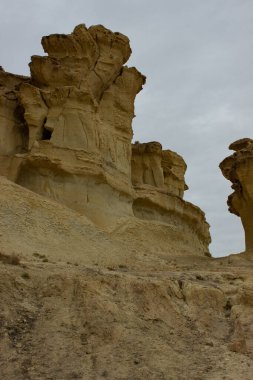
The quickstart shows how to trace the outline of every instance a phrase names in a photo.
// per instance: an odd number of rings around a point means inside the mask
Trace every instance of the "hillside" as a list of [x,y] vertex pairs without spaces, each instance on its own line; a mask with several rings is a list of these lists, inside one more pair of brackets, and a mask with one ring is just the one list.
[[131,53],[128,37],[99,26],[78,25],[70,35],[55,34],[41,38],[46,56],[31,56],[31,77],[23,77],[0,70],[0,350],[0,378],[8,380],[95,380],[99,379],[126,380],[251,380],[253,371],[253,333],[252,186],[252,139],[239,140],[230,146],[236,152],[220,164],[222,172],[233,184],[234,193],[229,198],[230,211],[241,217],[245,232],[246,252],[214,259],[208,249],[211,239],[204,213],[199,207],[184,200],[186,163],[180,155],[155,142],[132,144],[132,123],[135,97],[145,83],[145,78],[137,69],[124,66]]

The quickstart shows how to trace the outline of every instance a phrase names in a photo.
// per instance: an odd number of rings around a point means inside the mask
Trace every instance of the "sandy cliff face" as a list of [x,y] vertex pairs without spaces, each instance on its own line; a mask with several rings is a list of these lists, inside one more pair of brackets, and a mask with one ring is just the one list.
[[[38,193],[52,198],[88,216],[98,225],[105,227],[113,223],[113,219],[132,215],[131,198],[130,164],[132,131],[131,122],[134,115],[134,98],[141,89],[145,79],[136,69],[122,66],[129,58],[131,51],[128,38],[118,33],[113,33],[101,26],[92,27],[88,29],[83,25],[79,25],[70,35],[55,35],[43,37],[42,42],[43,47],[48,56],[43,57],[33,56],[30,64],[31,78],[25,81],[17,78],[17,90],[16,95],[19,105],[23,111],[27,139],[25,148],[27,152],[21,157],[6,157],[8,165],[16,168],[14,173],[10,171],[2,173],[18,183]],[[12,151],[4,149],[3,153],[17,153],[13,147]],[[9,81],[12,75],[5,74]],[[0,128],[7,129],[3,123]]]
[[30,79],[28,78],[7,73],[0,67],[0,154],[1,156],[13,154],[21,152],[25,150],[27,136],[25,128],[24,120],[22,120],[22,110],[18,101],[18,87],[21,83],[26,82]]
[[184,176],[186,169],[186,165],[182,157],[174,152],[167,150],[162,150],[161,144],[157,142],[152,142],[143,144],[137,143],[132,145],[132,181],[135,191],[135,198],[133,204],[133,212],[136,217],[150,222],[155,221],[172,226],[177,229],[181,228],[180,234],[186,238],[185,244],[189,253],[194,250],[194,254],[208,254],[208,247],[211,241],[209,231],[209,226],[205,219],[204,213],[197,207],[190,203],[183,200],[184,191],[188,188],[185,183]]
[[[48,55],[43,57],[33,55],[30,64],[31,78],[25,78],[2,72],[5,94],[12,91],[13,101],[5,107],[11,116],[4,116],[0,129],[4,137],[1,142],[2,165],[0,174],[38,194],[48,197],[61,203],[87,217],[99,228],[128,237],[134,227],[141,242],[148,228],[160,246],[167,250],[169,254],[182,251],[200,255],[208,254],[208,247],[210,242],[209,227],[201,210],[197,207],[183,200],[183,194],[186,187],[184,180],[186,165],[180,156],[170,150],[163,150],[159,143],[152,143],[131,145],[135,97],[145,82],[145,77],[135,69],[124,66],[130,55],[131,51],[128,38],[120,33],[114,33],[102,26],[95,26],[88,28],[79,24],[70,35],[51,35],[42,38],[42,46]],[[176,241],[179,235],[184,236],[180,249],[172,248],[171,241]],[[1,98],[6,99],[4,93]]]
[[246,138],[232,143],[228,148],[235,151],[235,153],[222,161],[220,167],[224,176],[232,182],[232,189],[235,191],[229,196],[228,201],[229,211],[240,217],[245,231],[245,247],[246,253],[253,254],[253,179],[253,140]]
[[[253,368],[253,305],[252,260],[247,255],[216,259],[211,258],[207,247],[210,242],[209,227],[201,210],[182,198],[187,187],[184,178],[186,163],[177,153],[165,149],[157,142],[131,144],[135,97],[146,80],[136,69],[124,66],[131,53],[128,37],[100,26],[86,27],[80,24],[70,35],[52,35],[41,38],[46,57],[33,56],[30,63],[31,78],[17,76],[0,70],[0,378],[8,380],[74,379],[151,380],[251,380]],[[229,202],[232,211],[240,215],[245,226],[247,251],[252,249],[251,171],[252,140],[244,140],[231,146],[237,152],[222,163],[223,174],[235,184],[236,191]]]
[[129,57],[131,52],[128,38],[118,33],[113,33],[101,26],[92,27],[88,29],[83,25],[78,25],[70,35],[53,35],[42,38],[42,45],[48,56],[43,57],[33,56],[30,64],[31,72],[31,82],[20,87],[19,100],[24,109],[24,117],[29,130],[28,153],[25,157],[16,182],[42,195],[48,196],[86,215],[98,225],[105,227],[110,226],[116,218],[132,215],[131,200],[130,164],[132,131],[131,122],[134,115],[134,98],[141,89],[145,79],[135,68],[128,68],[123,66]]

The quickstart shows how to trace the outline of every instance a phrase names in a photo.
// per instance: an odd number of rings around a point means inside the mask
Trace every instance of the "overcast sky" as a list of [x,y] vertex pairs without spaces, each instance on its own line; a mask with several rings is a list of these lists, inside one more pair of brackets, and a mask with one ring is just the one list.
[[147,82],[142,92],[137,96],[134,126],[134,139],[142,142],[151,141],[160,141],[165,149],[171,149],[182,155],[188,166],[186,178],[190,189],[186,193],[185,198],[202,208],[206,214],[207,221],[211,224],[212,243],[210,248],[213,255],[219,256],[242,251],[244,247],[244,238],[240,219],[228,212],[226,203],[227,195],[231,193],[230,184],[222,175],[218,167],[219,162],[231,153],[227,148],[230,143],[239,138],[248,137],[252,138],[253,108],[253,0],[113,0],[0,0],[0,63],[7,72],[29,75],[28,65],[31,55],[43,53],[40,43],[41,37],[53,33],[70,33],[77,24],[84,23],[88,26],[96,24],[102,24],[113,31],[119,31],[130,38],[133,53],[127,66],[136,66],[147,78]]

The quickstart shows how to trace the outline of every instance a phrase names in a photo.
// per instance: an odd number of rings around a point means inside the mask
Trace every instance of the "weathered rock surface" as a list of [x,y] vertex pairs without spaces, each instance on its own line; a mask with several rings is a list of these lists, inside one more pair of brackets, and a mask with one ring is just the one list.
[[[87,28],[81,24],[69,35],[51,35],[42,39],[43,48],[48,55],[44,57],[33,56],[31,62],[31,78],[16,76],[0,69],[0,378],[7,380],[75,379],[150,380],[251,380],[253,367],[253,263],[247,255],[237,255],[221,259],[213,259],[208,252],[210,237],[204,214],[198,207],[184,201],[186,163],[180,156],[155,142],[131,145],[135,97],[146,80],[136,69],[123,66],[132,52],[127,37],[99,26]],[[231,207],[247,221],[245,201],[251,207],[250,173],[251,140],[244,140],[231,146],[238,152],[222,165],[229,180],[235,177],[247,191],[246,200],[232,201]]]
[[[207,379],[216,380],[224,377],[234,380],[251,380],[253,360],[253,302],[252,262],[239,257],[219,259],[189,254],[185,249],[184,236],[179,234],[176,241],[171,240],[171,252],[169,256],[161,237],[161,228],[152,233],[155,225],[146,220],[146,231],[142,220],[138,219],[139,225],[133,224],[124,232],[109,234],[96,228],[87,218],[59,203],[39,195],[4,178],[0,178],[0,248],[0,376],[6,380],[49,379],[74,379],[91,380],[95,378],[126,379],[142,380],[144,376],[148,379]],[[142,239],[135,232],[137,227],[143,232]],[[173,249],[181,251],[181,255],[173,255]]]
[[245,252],[253,257],[253,183],[253,139],[245,138],[236,141],[229,146],[229,149],[234,150],[235,153],[222,161],[220,167],[223,174],[226,178],[232,182],[232,188],[234,191],[228,198],[229,211],[240,217],[245,231]]
[[187,167],[185,162],[181,156],[174,152],[169,150],[162,150],[162,145],[158,142],[152,142],[140,144],[136,142],[136,143],[132,145],[132,182],[134,186],[149,185],[166,190],[167,193],[183,198],[184,191],[188,189],[184,179],[185,172]]
[[[94,26],[87,28],[83,25],[78,25],[70,35],[52,35],[42,38],[42,44],[47,56],[33,56],[30,64],[31,78],[25,78],[2,72],[5,92],[12,90],[16,100],[7,107],[9,114],[20,108],[19,117],[12,128],[8,125],[14,122],[8,116],[0,126],[0,133],[7,137],[3,141],[0,174],[22,186],[65,205],[87,217],[98,227],[111,232],[128,236],[134,225],[141,240],[147,229],[146,220],[153,224],[151,230],[160,246],[167,250],[168,254],[187,251],[191,254],[202,255],[207,254],[210,241],[209,227],[201,210],[197,207],[183,200],[183,193],[187,187],[184,180],[186,164],[180,156],[170,150],[163,150],[159,143],[131,145],[135,95],[141,90],[146,78],[135,69],[123,66],[130,56],[131,51],[128,38],[120,33],[114,33],[102,26]],[[183,235],[184,248],[172,249],[171,241],[177,240],[179,235]],[[12,147],[3,142],[8,138]]]
[[21,86],[19,99],[25,111],[24,115],[29,131],[29,153],[25,157],[16,182],[42,195],[49,196],[86,215],[101,227],[110,227],[116,218],[132,215],[131,200],[130,164],[132,131],[131,122],[134,115],[134,98],[141,89],[145,79],[135,68],[122,67],[131,54],[128,38],[118,33],[113,33],[101,26],[87,28],[80,24],[71,35],[55,35],[43,37],[42,46],[49,56],[43,57],[33,56],[30,66],[31,70],[31,83]]
[[[4,164],[0,174],[5,175],[11,180],[42,195],[50,197],[86,215],[98,225],[109,229],[117,219],[133,215],[131,203],[132,191],[130,170],[132,129],[131,124],[134,113],[134,100],[146,79],[136,69],[123,66],[129,57],[131,52],[128,38],[118,33],[114,33],[101,26],[92,27],[88,29],[83,25],[79,25],[71,35],[53,35],[42,38],[42,45],[48,56],[43,57],[33,56],[30,66],[31,70],[31,80],[17,78],[18,90],[15,94],[20,106],[24,110],[22,122],[25,121],[26,152],[22,157],[8,155],[19,152],[17,146],[22,136],[17,136],[12,148],[4,149],[3,154],[8,154],[3,159]],[[2,134],[7,135],[6,127],[3,123],[0,129]],[[9,83],[13,76],[5,73]]]
[[21,117],[21,112],[20,105],[18,101],[18,86],[22,83],[28,82],[29,78],[7,73],[1,68],[0,71],[0,157],[21,152],[25,149],[27,135],[26,137],[24,122]]
[[209,226],[205,219],[204,213],[197,207],[190,203],[183,200],[184,191],[188,188],[185,183],[184,176],[186,169],[186,165],[181,156],[169,150],[162,150],[161,144],[157,142],[152,142],[143,144],[137,143],[132,145],[132,181],[135,191],[135,198],[133,204],[133,209],[134,215],[138,218],[150,221],[157,221],[180,229],[180,235],[188,240],[187,248],[188,252],[203,254],[203,252],[208,255],[208,247],[211,241],[209,231]]

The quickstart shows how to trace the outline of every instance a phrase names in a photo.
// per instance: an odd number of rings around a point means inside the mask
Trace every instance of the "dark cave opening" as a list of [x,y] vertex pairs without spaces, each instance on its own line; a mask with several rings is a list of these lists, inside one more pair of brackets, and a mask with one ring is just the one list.
[[50,140],[52,135],[52,131],[49,130],[44,127],[43,126],[42,136],[42,140]]

